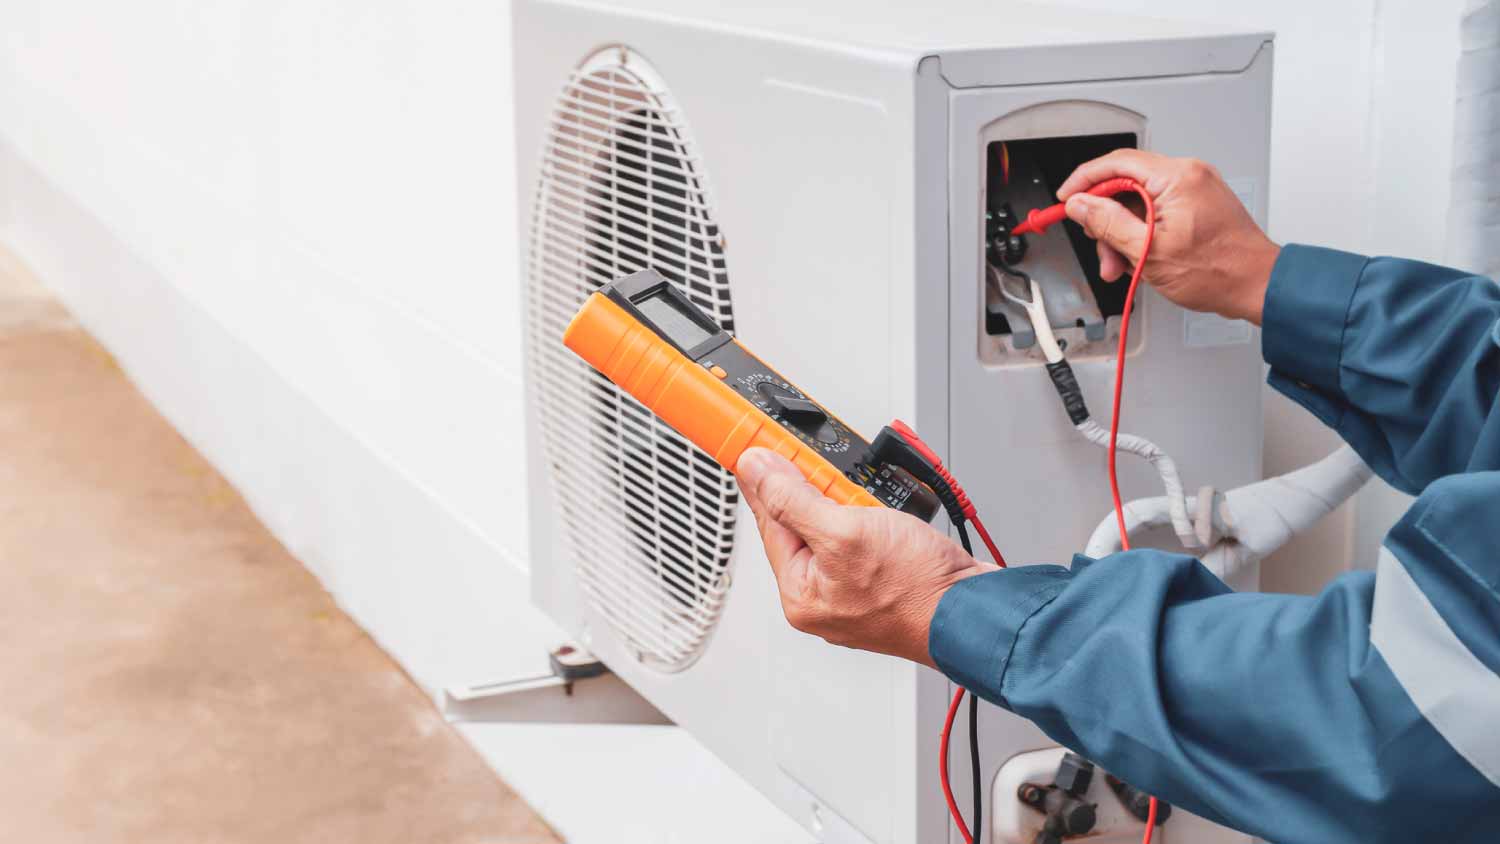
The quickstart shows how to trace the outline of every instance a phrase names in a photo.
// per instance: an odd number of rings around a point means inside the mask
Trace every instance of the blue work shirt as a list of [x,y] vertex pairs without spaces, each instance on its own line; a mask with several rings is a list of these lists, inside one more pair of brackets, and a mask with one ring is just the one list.
[[1366,257],[1319,248],[1288,245],[1274,267],[1264,308],[1263,350],[1272,384],[1338,432],[1383,479],[1418,499],[1385,539],[1375,571],[1344,574],[1315,596],[1234,593],[1192,557],[1153,550],[1127,551],[1096,560],[1076,556],[1071,567],[1035,564],[965,579],[946,592],[930,627],[930,655],[952,680],[1038,724],[1050,737],[1145,790],[1207,818],[1281,844],[1500,842],[1500,406],[1500,287],[1489,279],[1413,261]]

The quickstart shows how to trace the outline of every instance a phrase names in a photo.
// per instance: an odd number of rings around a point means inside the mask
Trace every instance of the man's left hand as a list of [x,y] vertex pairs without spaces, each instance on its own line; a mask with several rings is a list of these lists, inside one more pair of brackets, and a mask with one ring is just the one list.
[[839,645],[888,654],[933,666],[928,650],[928,630],[939,601],[946,589],[963,578],[998,569],[994,564],[978,562],[942,533],[911,515],[885,508],[841,506],[821,495],[789,461],[767,450],[755,447],[743,453],[736,466],[740,488],[753,512],[778,585],[784,613],[793,627]]

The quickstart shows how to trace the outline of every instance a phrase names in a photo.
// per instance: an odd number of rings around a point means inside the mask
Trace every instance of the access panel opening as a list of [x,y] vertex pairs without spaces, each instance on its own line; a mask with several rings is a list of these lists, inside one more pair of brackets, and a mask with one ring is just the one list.
[[1008,232],[1028,210],[1055,203],[1057,190],[1078,165],[1117,149],[1139,147],[1136,133],[1103,134],[993,141],[986,146],[984,253],[987,292],[984,320],[985,335],[1005,339],[1005,347],[1024,356],[1035,344],[1035,333],[1023,311],[1004,299],[998,288],[999,272],[1009,268],[1022,270],[1042,286],[1051,325],[1074,354],[1107,354],[1105,341],[1117,331],[1118,319],[1123,312],[1127,284],[1103,282],[1095,243],[1071,219],[1041,235],[1011,236]]

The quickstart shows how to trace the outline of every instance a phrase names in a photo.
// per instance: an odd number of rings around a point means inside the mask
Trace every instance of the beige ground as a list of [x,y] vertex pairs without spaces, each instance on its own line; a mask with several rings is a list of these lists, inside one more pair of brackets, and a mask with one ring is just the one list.
[[19,842],[360,842],[555,842],[556,837],[443,722],[424,695],[332,602],[310,575],[258,523],[235,492],[145,403],[106,353],[0,251],[0,840]]

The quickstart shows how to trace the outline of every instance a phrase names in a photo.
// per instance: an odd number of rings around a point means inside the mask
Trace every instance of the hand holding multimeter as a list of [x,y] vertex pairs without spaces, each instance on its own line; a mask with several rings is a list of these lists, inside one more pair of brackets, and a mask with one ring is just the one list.
[[778,585],[783,612],[793,628],[837,644],[891,655],[936,668],[928,647],[928,628],[942,594],[954,583],[969,576],[998,570],[995,565],[977,560],[933,527],[883,508],[840,507],[808,486],[796,468],[760,449],[750,449],[740,461],[738,475],[745,500],[754,513],[767,558]]
[[[756,512],[769,558],[783,587],[783,607],[796,628],[820,635],[818,601],[869,605],[862,631],[829,628],[829,635],[856,637],[861,646],[931,665],[924,626],[934,608],[915,605],[935,600],[952,581],[995,568],[960,551],[950,540],[916,522],[902,518],[875,528],[887,515],[846,510],[831,503],[891,508],[928,520],[943,506],[969,549],[962,521],[973,516],[973,507],[937,459],[903,424],[886,427],[872,444],[741,345],[661,275],[647,269],[605,286],[590,296],[564,333],[564,344],[732,472],[739,468],[746,501]],[[841,586],[840,572],[855,573],[861,553],[926,563],[902,566],[877,593],[869,593],[870,578],[860,576]],[[752,452],[741,466],[741,454],[760,447],[786,458],[789,464]],[[863,534],[880,537],[880,549],[849,537]],[[819,589],[798,589],[799,579],[815,578]]]

